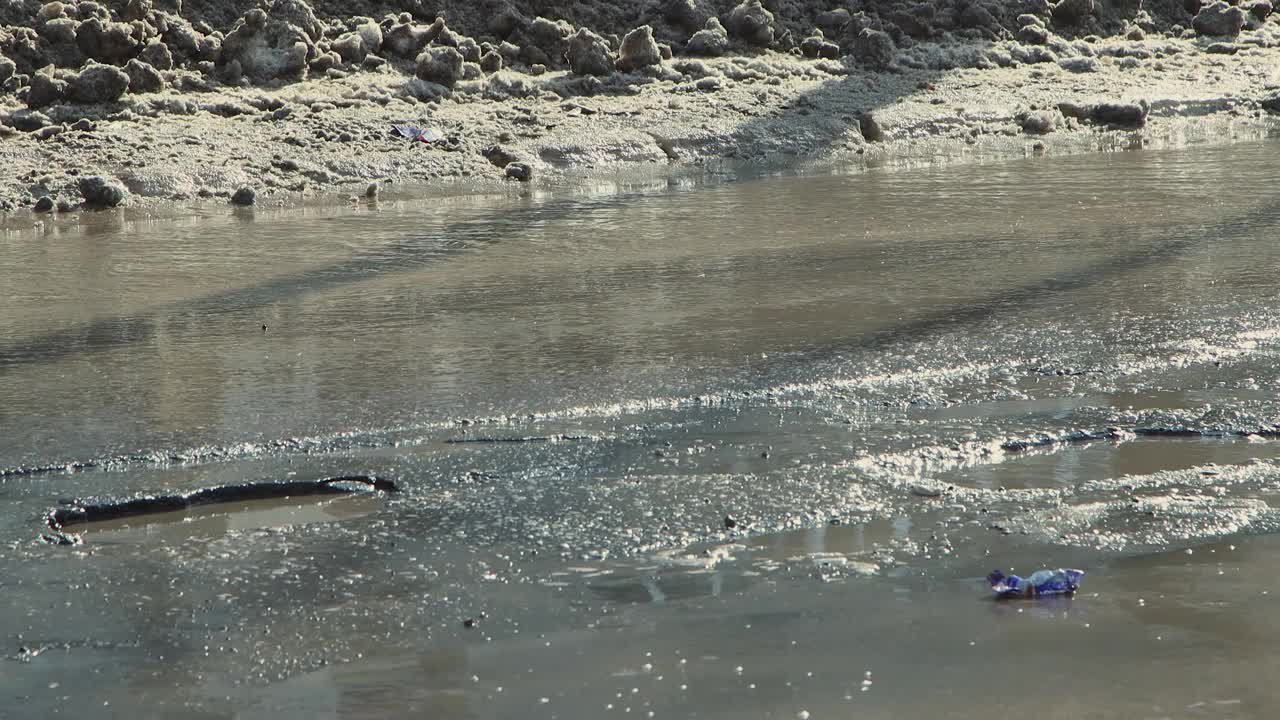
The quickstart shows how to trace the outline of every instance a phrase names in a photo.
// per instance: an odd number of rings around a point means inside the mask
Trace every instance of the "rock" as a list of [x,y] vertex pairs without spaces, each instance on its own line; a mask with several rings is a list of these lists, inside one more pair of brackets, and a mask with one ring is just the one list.
[[379,196],[380,190],[379,184],[375,182],[367,185],[364,196],[369,199],[375,199]]
[[1193,19],[1192,25],[1196,33],[1203,36],[1234,37],[1238,36],[1245,22],[1245,11],[1237,7],[1230,5],[1224,0],[1217,0],[1216,2],[1203,6]]
[[80,118],[69,126],[70,130],[81,132],[93,132],[96,128],[95,123],[87,118]]
[[120,69],[112,66],[90,62],[86,67],[68,81],[68,97],[73,101],[85,104],[112,102],[120,98],[130,87],[130,76]]
[[60,17],[48,21],[38,28],[38,33],[49,45],[49,59],[56,65],[64,67],[76,67],[84,63],[87,58],[76,43],[76,35],[77,21],[66,17]]
[[738,38],[751,45],[766,47],[772,44],[774,40],[773,14],[762,6],[761,0],[745,0],[730,12],[727,21],[726,29],[731,36]]
[[1056,122],[1055,115],[1047,110],[1021,112],[1014,117],[1023,131],[1028,134],[1044,134],[1052,132],[1055,128]]
[[[318,54],[316,58],[309,62],[308,67],[310,72],[322,74],[342,64],[342,57],[335,52],[330,51]],[[234,61],[226,66],[226,76],[229,78],[234,74],[232,65],[241,70],[238,61]],[[236,82],[232,80],[229,82]]]
[[522,49],[518,46],[510,42],[505,41],[500,43],[496,50],[502,57],[504,62],[504,66],[508,66],[516,63],[519,59],[522,53]]
[[460,34],[447,27],[442,18],[437,18],[436,23],[433,24],[432,31],[436,33],[433,43],[438,45],[452,47],[459,49],[463,38]]
[[490,33],[500,40],[504,40],[513,34],[528,21],[511,7],[506,9],[493,15],[488,22],[487,27]]
[[1025,64],[1052,63],[1056,63],[1059,58],[1053,51],[1045,47],[1030,45],[1022,45],[1014,44],[1009,47],[1010,56],[1018,62]]
[[167,17],[167,26],[161,33],[162,42],[170,52],[175,66],[182,63],[203,59],[208,59],[212,48],[205,36],[193,28],[189,22],[181,18]]
[[498,72],[503,68],[504,62],[500,53],[494,50],[491,50],[480,57],[480,68],[487,74],[492,74]]
[[0,56],[0,85],[7,83],[17,72],[17,64],[5,57]]
[[222,82],[233,85],[240,84],[243,78],[243,67],[240,61],[236,59],[232,59],[223,66],[222,73]]
[[1057,108],[1064,117],[1073,118],[1080,120],[1087,120],[1089,116],[1089,108],[1085,107],[1073,102],[1067,101],[1057,103]]
[[1263,109],[1269,112],[1280,114],[1280,94],[1278,94],[1262,100],[1260,104]]
[[142,46],[134,34],[134,26],[127,23],[104,21],[97,17],[92,17],[77,26],[75,30],[75,41],[78,48],[89,58],[111,64],[122,64],[137,55]]
[[447,96],[451,93],[449,89],[437,83],[414,77],[404,84],[403,89],[404,94],[421,102],[430,102],[439,98]]
[[73,212],[77,209],[77,205],[69,200],[63,199],[57,201],[57,211],[60,213],[66,213]]
[[50,118],[46,115],[38,111],[26,109],[20,109],[10,114],[8,124],[15,129],[24,132],[34,132],[51,124]]
[[977,3],[971,3],[961,11],[957,19],[959,26],[965,28],[985,29],[995,32],[1000,26],[994,15],[985,7]]
[[614,57],[606,41],[600,36],[585,28],[581,28],[569,39],[566,57],[573,73],[579,75],[604,76],[610,75],[614,68]]
[[32,76],[25,102],[29,108],[36,109],[62,102],[67,94],[68,83],[56,79],[51,75],[43,73],[38,73]]
[[53,211],[56,207],[54,198],[46,195],[39,198],[36,202],[33,207],[34,212],[39,213],[48,213]]
[[945,489],[934,485],[915,484],[910,487],[910,492],[915,496],[927,498],[937,498],[942,497],[945,493]]
[[619,56],[615,64],[616,69],[623,72],[630,72],[645,67],[660,65],[662,61],[661,52],[653,35],[653,28],[649,25],[643,25],[627,33],[620,43]]
[[1093,57],[1083,56],[1075,57],[1063,58],[1058,61],[1058,65],[1069,72],[1078,73],[1095,72],[1099,71],[1101,67],[1099,61]]
[[242,186],[233,193],[230,199],[231,204],[239,206],[251,206],[256,204],[256,192],[252,187],[246,186]]
[[383,35],[383,46],[389,54],[403,58],[414,58],[434,39],[435,35],[430,28],[424,28],[417,26],[410,20],[392,25]]
[[505,177],[514,179],[521,182],[529,182],[533,176],[533,171],[531,166],[525,163],[517,162],[512,162],[506,166],[504,171]]
[[1243,7],[1255,18],[1259,21],[1264,21],[1273,13],[1274,9],[1273,3],[1269,0],[1254,0]]
[[877,120],[871,112],[861,113],[858,119],[860,132],[864,139],[870,142],[883,142],[886,138],[885,132]]
[[835,35],[842,31],[850,21],[851,17],[850,11],[845,8],[838,8],[831,10],[822,12],[817,18],[816,22],[818,27],[827,35]]
[[573,26],[564,21],[553,21],[543,17],[536,17],[520,35],[524,37],[520,44],[520,58],[526,65],[541,64],[553,66],[563,59],[569,48],[570,39],[574,32]]
[[367,56],[368,52],[364,45],[362,38],[357,33],[346,33],[332,42],[330,46],[333,52],[337,53],[344,62],[353,63],[359,63]]
[[698,80],[693,84],[698,91],[705,92],[714,92],[720,90],[723,86],[723,82],[720,77],[705,77]]
[[[319,54],[313,38],[319,36],[319,25],[308,7],[299,0],[276,0],[269,16],[260,9],[249,10],[222,41],[217,60],[222,65],[238,62],[244,75],[257,82],[267,82],[280,78],[302,78],[308,70],[308,64]],[[205,47],[212,39],[203,37],[201,46]]]
[[669,23],[686,31],[693,31],[703,26],[710,14],[695,0],[666,0],[662,9],[663,18]]
[[853,43],[852,54],[859,62],[872,68],[879,69],[887,68],[893,61],[895,50],[894,44],[889,35],[885,32],[865,27],[858,35]]
[[43,22],[67,16],[67,8],[64,3],[55,1],[47,3],[41,6],[37,12],[37,19]]
[[11,77],[17,77],[21,74],[30,74],[37,69],[48,65],[50,61],[47,44],[33,29],[24,27],[5,27],[0,21],[0,56],[6,57],[16,65],[15,72]]
[[799,45],[802,55],[808,58],[820,58],[837,59],[840,55],[840,48],[837,44],[827,41],[820,31],[818,33],[802,40]]
[[661,60],[667,61],[673,59],[674,55],[672,47],[668,44],[664,43],[657,43]]
[[131,21],[142,21],[147,19],[154,11],[154,5],[152,0],[129,0],[123,15],[126,20]]
[[473,38],[465,37],[457,44],[457,48],[464,58],[465,62],[478,63],[483,54],[481,48]]
[[377,53],[381,52],[384,40],[384,36],[381,27],[372,21],[368,21],[358,26],[355,31],[360,37],[366,49],[370,53]]
[[1095,12],[1096,6],[1095,0],[1061,0],[1057,4],[1052,6],[1051,15],[1055,24],[1070,26],[1078,25]]
[[1017,32],[1016,37],[1019,42],[1034,45],[1045,45],[1051,36],[1049,30],[1040,24],[1029,24],[1021,27]]
[[351,63],[362,63],[371,55],[381,51],[384,41],[384,37],[380,27],[370,22],[366,22],[353,31],[342,35],[331,43],[331,50],[339,55],[343,61]]
[[494,165],[498,167],[504,168],[516,162],[518,158],[514,153],[501,145],[493,145],[482,150],[482,155]]
[[89,176],[79,179],[78,184],[78,189],[87,205],[97,207],[114,207],[123,203],[128,195],[126,189],[119,183],[102,176]]
[[710,56],[721,56],[727,51],[729,42],[727,31],[716,17],[708,19],[704,28],[693,34],[685,47],[688,52],[695,55]]
[[159,41],[153,40],[141,50],[137,59],[150,65],[158,70],[171,70],[174,66],[174,59],[172,54],[167,45]]
[[415,74],[419,79],[449,88],[453,88],[462,77],[464,58],[454,47],[430,47],[417,57]]
[[[279,20],[302,30],[306,37],[313,42],[318,41],[323,35],[325,27],[316,17],[310,5],[304,0],[274,0],[270,4],[270,10],[269,17],[274,20]],[[207,35],[211,33],[211,28],[202,31]]]
[[573,27],[564,21],[557,22],[538,15],[529,25],[527,30],[529,38],[535,43],[543,47],[554,47],[568,38],[573,32]]
[[150,65],[137,59],[130,59],[125,67],[125,71],[129,78],[129,92],[137,94],[158,92],[164,88],[164,80],[158,70]]
[[31,134],[38,139],[43,141],[60,134],[64,133],[64,127],[60,125],[51,125],[40,129]]
[[[922,40],[932,38],[935,34],[934,23],[937,17],[937,8],[931,3],[917,3],[908,10],[896,12],[890,15],[891,22],[903,32],[913,38]],[[852,15],[846,28],[856,28],[855,34],[867,25],[868,20],[864,13],[860,13],[857,22],[853,22]]]
[[1209,45],[1205,48],[1205,52],[1209,54],[1222,54],[1233,55],[1239,52],[1241,46],[1227,42],[1216,42]]
[[1095,123],[1118,127],[1137,128],[1145,125],[1149,110],[1149,105],[1145,100],[1137,103],[1101,103],[1090,107],[1088,111],[1088,119]]

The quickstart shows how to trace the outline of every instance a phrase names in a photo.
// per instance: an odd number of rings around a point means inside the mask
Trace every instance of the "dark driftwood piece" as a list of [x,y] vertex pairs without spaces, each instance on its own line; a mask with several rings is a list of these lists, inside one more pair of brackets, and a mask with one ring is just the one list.
[[317,495],[338,495],[353,492],[338,483],[352,483],[366,485],[373,489],[388,492],[397,492],[397,486],[390,480],[364,475],[353,475],[306,481],[248,483],[201,489],[187,494],[145,497],[113,502],[90,504],[75,503],[52,510],[45,518],[48,527],[59,534],[68,526],[101,521],[182,510],[197,506],[231,502]]

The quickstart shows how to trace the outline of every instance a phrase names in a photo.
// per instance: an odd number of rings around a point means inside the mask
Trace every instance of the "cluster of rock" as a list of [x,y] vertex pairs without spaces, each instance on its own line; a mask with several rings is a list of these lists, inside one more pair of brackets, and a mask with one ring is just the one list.
[[[1098,0],[946,0],[935,2],[871,0],[833,8],[837,0],[775,0],[773,12],[759,0],[652,0],[637,3],[633,25],[619,35],[525,12],[532,1],[489,0],[483,27],[453,28],[441,17],[425,20],[423,3],[409,3],[416,12],[388,13],[379,20],[366,16],[320,18],[306,0],[262,0],[221,31],[182,13],[182,0],[57,0],[36,6],[29,0],[12,0],[0,16],[0,92],[16,93],[33,109],[61,103],[106,103],[129,93],[156,92],[169,85],[192,87],[244,84],[272,85],[315,75],[340,77],[355,70],[394,65],[417,76],[427,94],[513,66],[534,74],[559,68],[585,77],[647,71],[674,55],[711,56],[768,49],[827,59],[846,57],[872,68],[890,67],[898,50],[923,41],[1016,39],[1022,43],[1044,45],[1052,36],[1113,31],[1135,37],[1180,18],[1202,35],[1230,37],[1265,20],[1272,12],[1271,0],[1169,3],[1168,12],[1185,16],[1154,19],[1143,10],[1122,18]],[[476,24],[474,11],[457,13]]]

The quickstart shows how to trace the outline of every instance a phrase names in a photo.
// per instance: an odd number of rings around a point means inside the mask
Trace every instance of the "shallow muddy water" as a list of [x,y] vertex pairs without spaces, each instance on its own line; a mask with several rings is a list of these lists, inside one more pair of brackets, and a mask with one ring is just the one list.
[[[660,716],[987,717],[1002,696],[1042,717],[1272,717],[1279,699],[1266,686],[1273,592],[1266,559],[1280,524],[1280,403],[1276,398],[1280,330],[1275,143],[880,172],[725,176],[286,213],[212,213],[161,222],[96,215],[0,238],[8,279],[0,304],[0,677],[0,717],[71,714],[237,717],[603,717],[613,712]],[[357,473],[394,478],[400,493],[207,507],[87,529],[78,545],[47,544],[42,516],[65,501],[103,502],[241,483],[306,480]],[[1029,571],[1040,563],[1082,567],[1087,592],[1061,603],[992,604],[980,580],[993,566]]]

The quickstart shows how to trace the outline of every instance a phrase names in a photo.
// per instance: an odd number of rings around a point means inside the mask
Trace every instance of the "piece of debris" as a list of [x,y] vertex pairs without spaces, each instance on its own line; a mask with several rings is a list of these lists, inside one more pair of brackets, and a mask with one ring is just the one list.
[[446,138],[442,132],[435,128],[423,128],[407,125],[392,125],[392,131],[393,135],[402,138],[429,144],[438,144],[446,142]]
[[1041,596],[1074,594],[1078,589],[1080,581],[1084,574],[1081,570],[1060,568],[1053,570],[1040,570],[1025,578],[1014,575],[1006,576],[998,569],[989,574],[987,578],[998,599],[1021,598],[1031,598]]

